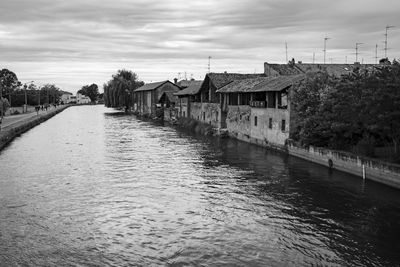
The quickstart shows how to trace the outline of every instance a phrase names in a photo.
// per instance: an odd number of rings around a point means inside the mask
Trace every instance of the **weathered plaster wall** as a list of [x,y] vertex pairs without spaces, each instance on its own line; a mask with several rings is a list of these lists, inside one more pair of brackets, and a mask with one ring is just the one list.
[[[285,145],[286,140],[289,138],[289,113],[286,109],[263,108],[255,108],[251,107],[251,129],[250,136],[257,139],[261,140],[265,142],[280,145]],[[285,131],[282,131],[282,120],[285,120]],[[272,120],[272,129],[269,128],[269,121],[270,117]],[[257,115],[257,127],[255,124],[255,118]]]
[[178,117],[178,108],[172,107],[168,108],[164,108],[163,112],[164,120],[165,121],[176,121]]
[[301,148],[291,144],[288,147],[288,154],[301,158],[329,167],[329,162],[331,160],[332,168],[362,177],[363,175],[363,166],[364,164],[365,178],[379,182],[396,188],[400,189],[400,165],[391,164],[371,159],[359,157],[346,152],[336,151],[320,148],[311,147],[307,148]]
[[251,124],[250,120],[251,116],[251,108],[247,104],[242,106],[228,106],[228,111],[226,121],[227,128],[229,135],[237,138],[244,141],[249,141]]
[[207,103],[193,102],[192,101],[190,109],[191,107],[190,113],[192,118],[199,121],[203,123],[206,123],[212,125],[213,127],[220,128],[221,126],[221,113],[220,104],[216,103]]
[[[288,110],[267,108],[255,108],[245,105],[241,106],[228,106],[227,125],[227,129],[230,135],[242,140],[263,145],[276,145],[283,146],[289,137],[289,115]],[[281,129],[282,120],[285,120],[286,127],[284,132]],[[269,118],[272,118],[272,129],[269,128]],[[257,116],[257,125],[255,125],[255,119]]]
[[189,117],[189,106],[188,97],[183,97],[179,98],[179,106],[178,104],[179,109],[178,116],[181,117]]

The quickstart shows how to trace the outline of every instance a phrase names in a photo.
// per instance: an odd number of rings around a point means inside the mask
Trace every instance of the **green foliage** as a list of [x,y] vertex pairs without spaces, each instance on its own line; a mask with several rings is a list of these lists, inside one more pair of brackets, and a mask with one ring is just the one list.
[[20,82],[19,82],[17,77],[15,73],[7,69],[2,69],[0,72],[0,89],[3,96],[3,97],[6,95],[10,95],[16,88],[20,86]]
[[95,102],[97,99],[99,95],[98,85],[94,84],[94,83],[90,85],[86,85],[81,88],[77,93],[79,93],[86,96],[90,98],[92,102]]
[[292,101],[294,114],[291,138],[300,142],[304,145],[312,145],[344,150],[355,150],[360,153],[372,156],[374,146],[392,144],[397,154],[400,141],[400,64],[395,60],[392,64],[381,65],[372,70],[357,70],[350,74],[337,78],[332,77],[325,73],[308,74],[307,78],[293,90]]
[[48,103],[59,103],[61,97],[61,93],[62,94],[60,90],[56,85],[52,84],[46,84],[40,88],[40,102],[41,104]]
[[1,100],[0,98],[0,115],[2,111],[3,113],[1,114],[5,114],[5,113],[8,109],[9,107],[10,109],[10,105],[7,99],[6,98],[2,98]]
[[106,107],[124,107],[128,108],[128,107],[132,106],[133,100],[133,90],[143,85],[144,83],[138,80],[137,74],[131,71],[125,70],[118,70],[118,72],[111,77],[113,78],[104,85],[104,99]]

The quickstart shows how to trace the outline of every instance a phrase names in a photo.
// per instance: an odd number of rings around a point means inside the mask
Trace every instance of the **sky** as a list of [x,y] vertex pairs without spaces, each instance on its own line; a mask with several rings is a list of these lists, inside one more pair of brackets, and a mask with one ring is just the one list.
[[324,37],[330,38],[326,41],[326,63],[352,63],[356,60],[355,47],[358,42],[358,61],[365,63],[375,63],[375,49],[378,44],[377,54],[379,58],[384,57],[385,26],[396,26],[388,30],[388,59],[400,59],[400,0],[394,0],[207,0],[195,1],[169,0],[16,0],[0,0],[0,68],[7,68],[15,73],[22,83],[33,81],[38,85],[49,83],[54,84],[64,90],[74,93],[84,85],[96,83],[101,91],[104,84],[120,69],[128,69],[138,74],[140,80],[146,82],[190,78],[202,80],[207,72],[209,61],[211,72],[262,73],[264,63],[286,63],[286,44],[288,57],[306,63],[323,63]]

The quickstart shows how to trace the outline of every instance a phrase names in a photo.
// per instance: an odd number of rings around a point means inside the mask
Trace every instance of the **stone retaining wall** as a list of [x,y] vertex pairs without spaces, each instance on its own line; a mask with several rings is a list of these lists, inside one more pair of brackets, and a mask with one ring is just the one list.
[[357,176],[362,177],[400,189],[400,165],[393,164],[373,159],[358,156],[345,152],[313,147],[304,148],[298,147],[293,144],[288,144],[288,154],[301,158],[335,169],[356,175]]
[[67,108],[71,105],[67,105],[50,111],[44,114],[39,114],[39,115],[28,118],[27,119],[16,123],[8,127],[6,127],[0,131],[0,151],[9,143],[16,137],[29,130],[39,124],[45,121]]

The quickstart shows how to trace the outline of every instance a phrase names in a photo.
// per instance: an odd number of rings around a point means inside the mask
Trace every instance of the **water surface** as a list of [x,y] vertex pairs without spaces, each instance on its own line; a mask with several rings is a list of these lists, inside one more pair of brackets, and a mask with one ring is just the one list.
[[304,266],[317,265],[342,266],[400,266],[400,191],[368,181],[364,182],[360,179],[272,151],[230,139],[205,138],[166,126],[144,121],[100,106],[83,106],[70,108],[19,137],[0,153],[0,266],[99,266],[165,265],[226,266]]

